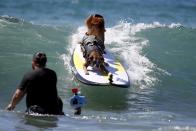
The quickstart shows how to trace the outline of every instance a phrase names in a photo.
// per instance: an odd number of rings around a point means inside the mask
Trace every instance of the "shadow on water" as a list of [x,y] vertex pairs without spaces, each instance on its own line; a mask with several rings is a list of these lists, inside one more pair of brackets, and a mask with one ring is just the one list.
[[121,111],[126,110],[128,109],[127,100],[128,92],[128,88],[122,88],[111,86],[95,86],[80,84],[82,95],[84,95],[85,96],[87,100],[87,104],[85,107],[86,109],[90,109],[100,111]]
[[44,116],[46,115],[42,116],[36,115],[35,116],[31,115],[25,115],[24,123],[27,125],[35,126],[41,128],[46,128],[57,127],[58,117],[56,116]]
[[124,112],[131,111],[135,112],[142,111],[149,111],[154,109],[152,103],[153,105],[153,100],[154,88],[141,89],[138,87],[133,85],[127,88],[123,88],[115,86],[97,86],[87,85],[80,82],[75,79],[74,79],[73,83],[79,88],[80,88],[81,94],[85,96],[87,101],[87,103],[84,108],[87,110],[101,111],[108,112]]
[[0,126],[0,130],[2,130],[2,131],[6,129],[7,130],[24,131],[34,131],[42,129],[54,128],[58,127],[58,124],[57,124],[59,120],[58,117],[60,116],[50,116],[52,115],[45,116],[47,115],[43,116],[37,115],[33,116],[27,115],[25,113],[18,111],[9,111],[1,110],[0,113],[0,122],[1,120]]
[[[105,117],[110,116],[114,117],[118,119],[129,119],[129,113],[138,112],[146,112],[154,110],[154,108],[152,104],[153,102],[153,94],[155,90],[154,88],[150,88],[142,89],[139,86],[141,85],[133,85],[133,84],[127,88],[123,88],[115,86],[96,86],[88,85],[84,84],[79,81],[71,74],[70,75],[68,85],[69,88],[66,88],[64,94],[67,94],[66,99],[70,98],[73,95],[71,91],[71,88],[76,87],[81,91],[81,95],[85,96],[86,98],[87,103],[82,110],[82,117],[84,114],[87,118],[91,119],[91,118],[96,120],[98,119],[96,118],[101,118],[97,120],[101,120],[105,119]],[[70,103],[66,103],[65,106],[66,111],[64,112],[72,115],[74,113],[66,109],[66,105]],[[123,115],[121,114],[127,114],[125,115],[121,116]],[[102,118],[103,115],[103,119]]]

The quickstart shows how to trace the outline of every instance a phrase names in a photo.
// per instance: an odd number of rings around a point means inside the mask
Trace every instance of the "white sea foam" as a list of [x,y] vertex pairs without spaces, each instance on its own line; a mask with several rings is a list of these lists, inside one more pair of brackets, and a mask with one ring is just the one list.
[[143,38],[136,37],[135,34],[140,31],[145,29],[154,28],[159,25],[157,24],[153,25],[149,25],[141,23],[134,25],[133,25],[129,23],[125,23],[121,22],[120,24],[115,26],[116,27],[108,28],[106,34],[106,39],[105,43],[111,45],[110,47],[114,47],[111,49],[114,54],[119,54],[122,59],[122,63],[123,62],[125,66],[132,84],[136,85],[141,88],[145,88],[154,85],[152,84],[156,81],[156,77],[150,75],[153,71],[154,65],[142,52],[143,48],[145,48],[148,44],[148,40],[147,40]]
[[[153,74],[156,69],[158,69],[158,67],[147,58],[143,53],[143,49],[149,46],[149,42],[146,38],[137,37],[136,34],[137,33],[143,30],[157,28],[165,27],[170,28],[174,28],[180,26],[180,24],[174,24],[174,23],[170,25],[160,24],[159,22],[155,22],[151,24],[137,23],[139,24],[133,24],[125,22],[121,22],[118,24],[110,28],[106,28],[105,38],[105,42],[106,48],[108,48],[116,57],[120,57],[122,62],[126,69],[128,73],[131,83],[141,88],[141,89],[152,86],[156,83],[157,79]],[[75,46],[75,45],[79,43],[87,29],[83,26],[78,28],[77,32],[71,36],[71,48],[70,52],[71,54],[73,50]]]
[[161,127],[158,129],[156,130],[159,131],[164,131],[168,130],[173,131],[196,131],[196,127],[194,126],[190,127],[192,126],[169,126],[167,127]]

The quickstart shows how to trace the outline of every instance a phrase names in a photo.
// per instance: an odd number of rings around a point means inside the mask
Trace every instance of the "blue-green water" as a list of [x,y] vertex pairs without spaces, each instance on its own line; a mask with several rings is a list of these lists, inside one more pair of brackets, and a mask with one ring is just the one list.
[[[156,130],[165,131],[174,130],[183,131],[196,130],[196,115],[195,111],[196,107],[196,51],[196,1],[194,0],[136,0],[117,0],[115,1],[109,0],[18,0],[0,0],[0,7],[0,103],[0,130],[32,131],[39,130],[57,131],[62,130],[81,130],[85,131],[92,130],[120,130],[147,131]],[[69,64],[72,52],[78,40],[82,37],[86,30],[84,25],[84,21],[86,17],[94,13],[102,14],[105,18],[106,24],[106,46],[124,65],[130,78],[131,84],[129,88],[125,88],[90,86],[84,85],[74,79]],[[24,114],[25,108],[25,100],[21,101],[13,112],[8,112],[4,110],[11,98],[24,73],[31,70],[31,64],[32,54],[38,51],[42,51],[46,52],[48,59],[47,66],[56,71],[58,78],[58,93],[63,100],[65,116],[41,117],[26,117]],[[69,99],[72,95],[70,89],[75,86],[79,87],[83,95],[87,96],[87,104],[84,108],[81,116],[74,116],[73,111],[69,104]]]

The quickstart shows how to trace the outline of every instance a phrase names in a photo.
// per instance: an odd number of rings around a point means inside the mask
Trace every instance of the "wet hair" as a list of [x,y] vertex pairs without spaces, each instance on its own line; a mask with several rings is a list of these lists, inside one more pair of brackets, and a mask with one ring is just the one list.
[[45,53],[41,52],[38,52],[34,54],[33,57],[33,61],[40,66],[45,66],[47,61],[47,58]]

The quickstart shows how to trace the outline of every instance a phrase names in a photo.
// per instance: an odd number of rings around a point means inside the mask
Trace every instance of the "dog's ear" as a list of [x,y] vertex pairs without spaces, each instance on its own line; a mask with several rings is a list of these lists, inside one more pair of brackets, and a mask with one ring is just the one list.
[[91,22],[93,18],[93,15],[90,15],[85,21],[86,26],[89,28],[93,27],[92,26]]
[[104,28],[105,22],[104,23],[104,18],[100,15],[96,15],[98,14],[94,15],[90,15],[85,21],[86,26],[90,29],[91,28],[93,27],[91,26],[95,26],[100,28]]
[[104,28],[104,19],[100,17],[93,17],[93,19],[91,21],[91,25],[94,26],[98,27],[99,28]]

